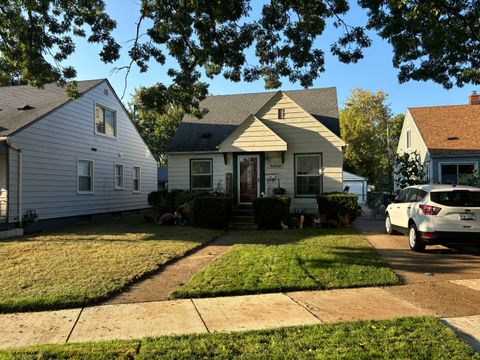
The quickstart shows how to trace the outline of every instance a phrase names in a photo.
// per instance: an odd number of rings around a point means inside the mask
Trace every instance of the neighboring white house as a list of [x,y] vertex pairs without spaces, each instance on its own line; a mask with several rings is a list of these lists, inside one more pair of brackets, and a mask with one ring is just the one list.
[[263,194],[267,196],[274,194],[274,189],[280,187],[286,189],[286,194],[292,198],[292,208],[303,208],[310,212],[316,212],[316,193],[342,191],[343,142],[339,136],[338,107],[335,88],[270,92],[206,97],[200,106],[209,110],[201,120],[191,116],[185,116],[179,127],[169,148],[168,157],[168,189],[218,189],[232,195],[238,204],[251,204],[252,200]]
[[157,189],[157,163],[139,134],[129,115],[107,80],[78,81],[79,98],[69,100],[63,88],[50,83],[43,88],[27,86],[0,87],[0,180],[1,198],[0,221],[5,224],[20,223],[27,212],[38,214],[38,220],[45,220],[90,215],[148,208],[147,194]]
[[412,153],[416,152],[424,168],[425,177],[429,183],[455,184],[461,182],[467,177],[478,170],[480,161],[480,143],[479,139],[480,129],[480,96],[475,92],[469,96],[469,103],[465,105],[440,106],[409,108],[406,114],[398,145],[397,154]]
[[348,186],[349,190],[348,192],[357,195],[359,204],[365,204],[367,200],[367,196],[368,188],[367,179],[357,175],[350,173],[346,171],[343,171],[343,190]]

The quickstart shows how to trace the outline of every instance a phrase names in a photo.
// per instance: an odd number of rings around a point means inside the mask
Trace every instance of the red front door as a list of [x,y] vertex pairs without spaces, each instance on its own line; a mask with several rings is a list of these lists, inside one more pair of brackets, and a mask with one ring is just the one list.
[[238,158],[238,165],[239,187],[239,203],[251,203],[253,199],[258,198],[259,182],[259,156],[241,155]]

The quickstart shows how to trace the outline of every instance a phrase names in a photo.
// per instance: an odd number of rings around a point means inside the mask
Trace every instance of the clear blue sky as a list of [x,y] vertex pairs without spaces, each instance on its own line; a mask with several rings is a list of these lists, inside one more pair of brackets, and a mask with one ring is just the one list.
[[[392,49],[388,43],[372,34],[373,40],[373,46],[365,51],[365,58],[357,64],[342,64],[329,53],[330,44],[340,35],[337,29],[330,28],[319,41],[326,53],[326,70],[314,83],[314,87],[325,87],[336,86],[338,93],[340,107],[352,89],[357,88],[367,89],[371,91],[383,90],[389,94],[389,100],[394,113],[403,113],[407,107],[459,104],[466,104],[468,95],[475,89],[473,85],[446,90],[441,86],[432,82],[411,82],[399,84],[396,76],[397,72],[392,65]],[[99,46],[88,44],[82,40],[78,41],[76,53],[68,59],[68,63],[76,67],[79,79],[108,78],[120,97],[124,86],[124,72],[112,73],[113,67],[120,67],[128,63],[128,55],[129,41],[134,37],[135,29],[135,23],[138,17],[139,0],[107,0],[107,11],[117,22],[115,37],[122,46],[122,58],[114,64],[103,64],[98,58]],[[142,85],[146,86],[159,82],[170,82],[165,70],[173,64],[169,59],[167,64],[162,67],[154,62],[147,73],[140,74],[137,68],[133,69],[129,77],[127,90],[123,101],[128,102],[131,94],[135,88]],[[220,76],[212,80],[206,79],[210,86],[209,91],[213,94],[223,94],[264,91],[264,86],[262,81],[251,83],[233,83]],[[347,19],[350,25],[363,25],[366,20],[365,12],[354,5],[352,11]],[[261,9],[261,0],[251,0],[254,15],[259,13]],[[282,90],[301,89],[300,85],[284,81]]]

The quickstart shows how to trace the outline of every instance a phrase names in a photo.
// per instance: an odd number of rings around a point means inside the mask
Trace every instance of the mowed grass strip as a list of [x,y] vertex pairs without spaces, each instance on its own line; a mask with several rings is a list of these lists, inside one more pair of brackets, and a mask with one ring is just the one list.
[[266,231],[246,232],[244,242],[233,246],[230,250],[214,262],[193,276],[187,283],[170,295],[173,298],[205,297],[262,293],[298,290],[313,290],[397,284],[400,280],[360,234],[352,229],[305,229],[286,231]]
[[222,333],[154,338],[135,341],[117,341],[93,343],[40,346],[0,352],[0,358],[5,359],[143,359],[275,359],[436,359],[460,360],[480,359],[479,354],[456,337],[453,331],[443,326],[436,319],[428,318],[409,318],[381,321],[365,321],[303,327],[284,328],[273,330],[226,334]]
[[136,279],[157,269],[168,261],[182,256],[188,251],[205,243],[220,235],[221,231],[178,227],[163,227],[157,224],[148,224],[140,217],[115,219],[105,223],[84,225],[48,233],[10,240],[0,241],[0,257],[2,264],[0,275],[0,312],[4,312],[64,308],[95,302],[119,291]]

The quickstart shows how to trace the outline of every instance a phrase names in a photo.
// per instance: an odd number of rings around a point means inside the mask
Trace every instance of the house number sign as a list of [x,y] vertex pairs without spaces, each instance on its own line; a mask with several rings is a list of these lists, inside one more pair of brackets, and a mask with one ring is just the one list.
[[279,163],[270,163],[269,167],[272,169],[276,169],[283,168],[283,164]]

